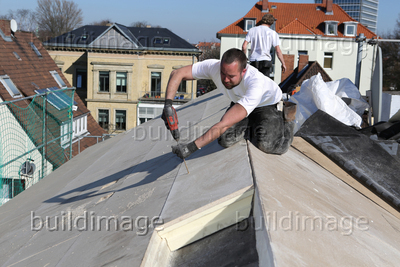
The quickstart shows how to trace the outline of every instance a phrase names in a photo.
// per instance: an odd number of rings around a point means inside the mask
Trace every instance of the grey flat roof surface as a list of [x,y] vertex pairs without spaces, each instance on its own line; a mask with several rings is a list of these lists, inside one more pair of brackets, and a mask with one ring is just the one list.
[[[150,227],[141,228],[160,215],[177,176],[180,182],[203,175],[211,181],[210,186],[214,187],[219,178],[234,177],[238,169],[232,169],[224,163],[229,151],[224,150],[215,143],[201,150],[186,161],[191,173],[187,175],[183,162],[171,152],[171,146],[176,144],[171,135],[166,129],[162,120],[157,118],[84,151],[35,185],[0,207],[0,262],[6,266],[56,266],[96,266],[108,264],[122,266],[139,266],[154,228]],[[220,119],[230,102],[216,91],[203,96],[178,109],[179,118],[182,135],[181,142],[185,142],[195,134],[188,131],[189,126],[198,130],[203,131]],[[210,193],[196,195],[196,189],[202,190],[193,182],[191,202],[181,203],[182,208],[186,205],[200,207],[217,199],[219,194],[223,194],[223,187],[228,191],[232,187],[225,178],[226,186],[220,185],[218,190],[203,189]],[[245,146],[239,147],[244,154],[244,158],[248,163]],[[178,205],[175,210],[179,214],[183,209]],[[235,180],[240,184],[240,172]],[[241,168],[250,175],[249,168]],[[219,166],[218,171],[214,171],[213,166]],[[198,123],[201,127],[192,127]]]
[[[136,128],[87,149],[35,185],[0,207],[0,266],[140,266],[154,229],[151,224],[164,212],[167,222],[190,211],[214,202],[219,197],[249,185],[248,181],[239,179],[251,175],[256,181],[257,195],[253,200],[259,206],[255,220],[254,232],[243,236],[245,232],[231,234],[233,226],[180,249],[170,256],[175,260],[171,266],[180,266],[197,261],[197,266],[210,266],[212,257],[219,258],[221,254],[229,258],[247,256],[243,261],[229,260],[225,264],[244,262],[255,267],[260,257],[260,263],[267,262],[280,266],[298,263],[308,265],[324,262],[336,266],[361,262],[380,265],[398,262],[400,253],[399,219],[384,210],[292,147],[284,156],[268,155],[249,145],[239,144],[225,150],[215,142],[195,153],[186,160],[191,174],[187,174],[183,162],[170,151],[175,142],[159,117]],[[181,142],[188,142],[219,120],[231,102],[214,90],[177,109],[182,133]],[[276,211],[279,219],[289,215],[290,211],[301,216],[332,216],[336,218],[364,216],[369,220],[369,230],[356,230],[349,236],[343,235],[341,231],[287,231],[281,227],[274,229],[271,221],[266,223],[260,219],[267,218],[268,212]],[[182,194],[186,199],[179,203],[179,190],[185,190]],[[234,250],[236,244],[249,248]],[[225,243],[228,254],[220,247]],[[255,252],[255,245],[258,251],[258,258]],[[50,223],[46,226],[46,217]],[[218,267],[220,262],[214,261]]]

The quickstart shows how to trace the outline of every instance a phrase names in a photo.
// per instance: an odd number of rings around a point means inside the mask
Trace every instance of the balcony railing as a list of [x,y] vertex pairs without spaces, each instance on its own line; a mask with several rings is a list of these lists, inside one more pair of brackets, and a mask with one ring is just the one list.
[[[142,100],[164,100],[165,98],[165,91],[158,92],[150,91],[140,91],[140,94],[139,99]],[[191,95],[190,93],[182,92],[177,92],[175,97],[174,100],[181,101],[186,101],[191,100]]]

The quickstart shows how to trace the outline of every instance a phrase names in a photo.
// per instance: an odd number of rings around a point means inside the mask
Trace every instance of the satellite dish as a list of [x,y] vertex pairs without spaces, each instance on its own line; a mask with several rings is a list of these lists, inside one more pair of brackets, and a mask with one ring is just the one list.
[[10,27],[11,31],[15,33],[16,32],[18,28],[17,23],[15,19],[11,19],[10,23]]

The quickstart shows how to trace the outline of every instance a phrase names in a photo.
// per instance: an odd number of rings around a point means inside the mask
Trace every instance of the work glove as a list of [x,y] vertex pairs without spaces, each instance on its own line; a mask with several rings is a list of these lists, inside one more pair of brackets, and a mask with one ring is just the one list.
[[194,152],[198,150],[198,148],[195,143],[194,140],[193,142],[186,144],[179,144],[175,146],[172,146],[172,152],[182,159],[184,159],[190,155]]
[[[165,105],[164,103],[163,113],[161,118],[163,119],[167,129],[170,130],[167,118],[172,117],[177,119],[177,116],[175,108],[172,105],[173,101],[170,99],[165,99]],[[178,121],[175,122],[178,123]]]

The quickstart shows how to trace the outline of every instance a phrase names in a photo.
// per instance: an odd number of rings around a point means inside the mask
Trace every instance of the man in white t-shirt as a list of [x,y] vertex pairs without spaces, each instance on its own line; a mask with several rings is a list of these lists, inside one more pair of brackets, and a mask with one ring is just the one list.
[[205,79],[212,79],[219,90],[233,102],[220,121],[213,126],[204,134],[194,141],[187,144],[181,144],[172,147],[174,153],[180,157],[184,158],[218,138],[218,143],[224,147],[231,146],[243,139],[245,135],[261,150],[267,153],[282,154],[286,152],[292,142],[294,122],[288,122],[284,118],[282,111],[277,111],[277,103],[282,99],[282,92],[276,83],[248,64],[246,56],[240,49],[232,48],[225,52],[221,60],[210,59],[174,70],[171,74],[167,87],[163,119],[176,116],[175,111],[172,106],[172,101],[182,80]]
[[282,71],[285,72],[286,68],[282,53],[279,46],[280,42],[278,34],[273,30],[269,28],[275,21],[275,19],[271,13],[268,13],[263,16],[259,26],[254,27],[249,30],[245,38],[245,40],[242,46],[242,51],[247,54],[247,47],[250,42],[251,44],[251,48],[249,60],[251,65],[257,68],[261,72],[269,78],[272,66],[270,51],[272,46],[274,47],[277,55],[282,64]]

